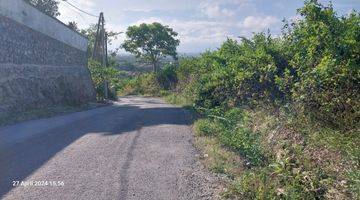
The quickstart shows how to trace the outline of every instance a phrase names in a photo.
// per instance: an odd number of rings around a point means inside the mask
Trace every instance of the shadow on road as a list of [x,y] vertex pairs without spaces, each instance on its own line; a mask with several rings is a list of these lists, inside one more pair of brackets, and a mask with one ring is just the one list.
[[[71,144],[78,139],[87,134],[100,134],[104,136],[108,136],[120,134],[127,134],[131,132],[136,133],[136,130],[145,127],[169,124],[176,125],[188,125],[190,122],[186,118],[184,111],[180,108],[168,107],[142,108],[136,105],[118,106],[112,106],[109,110],[109,107],[98,109],[108,109],[100,114],[95,114],[80,120],[76,119],[70,123],[63,126],[53,128],[24,141],[19,143],[12,144],[6,147],[0,147],[0,199],[13,189],[12,181],[21,181],[25,179],[47,162],[56,154]],[[0,129],[0,139],[4,136],[1,132],[4,129]],[[156,106],[156,102],[150,102]],[[20,124],[12,126],[22,126]]]

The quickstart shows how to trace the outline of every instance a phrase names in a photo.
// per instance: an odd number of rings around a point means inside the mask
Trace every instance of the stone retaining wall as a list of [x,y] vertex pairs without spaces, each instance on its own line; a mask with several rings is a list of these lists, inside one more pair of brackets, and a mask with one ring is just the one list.
[[[0,117],[3,117],[10,113],[18,112],[50,106],[67,105],[77,105],[95,101],[95,92],[87,65],[87,39],[79,34],[69,29],[57,20],[42,13],[22,0],[0,0]],[[59,30],[61,34],[50,32],[52,26]],[[25,13],[26,19],[16,15],[16,13]],[[32,20],[40,20],[41,24],[36,24]]]

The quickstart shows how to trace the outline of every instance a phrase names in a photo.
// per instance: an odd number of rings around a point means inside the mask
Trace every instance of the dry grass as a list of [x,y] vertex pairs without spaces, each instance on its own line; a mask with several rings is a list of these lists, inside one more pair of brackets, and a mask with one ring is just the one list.
[[[266,165],[254,168],[246,166],[246,160],[233,151],[221,145],[215,134],[213,135],[196,134],[196,146],[202,152],[201,159],[208,169],[224,176],[223,189],[223,197],[233,199],[248,199],[265,197],[286,198],[296,199],[300,198],[341,199],[356,199],[358,194],[359,186],[359,169],[356,163],[358,156],[358,149],[356,145],[359,140],[358,136],[351,135],[348,139],[342,134],[337,134],[328,130],[318,129],[309,124],[305,124],[293,119],[287,119],[279,115],[262,110],[253,111],[248,110],[250,121],[249,125],[253,133],[258,134],[261,139],[261,145],[268,161]],[[290,185],[284,184],[289,181],[293,182]],[[351,171],[353,176],[348,178]],[[324,136],[321,134],[327,134],[329,137]],[[302,196],[302,191],[307,193]]]

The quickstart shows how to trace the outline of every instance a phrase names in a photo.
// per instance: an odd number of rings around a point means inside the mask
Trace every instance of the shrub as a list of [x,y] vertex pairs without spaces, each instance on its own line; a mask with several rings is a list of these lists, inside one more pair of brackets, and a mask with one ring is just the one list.
[[181,59],[179,67],[167,66],[154,77],[139,77],[132,84],[138,83],[139,88],[133,91],[140,93],[144,93],[141,88],[141,79],[145,79],[144,90],[150,90],[145,93],[158,95],[160,90],[174,90],[190,100],[198,106],[210,109],[220,107],[226,110],[235,107],[247,106],[270,105],[282,106],[286,103],[296,110],[299,114],[311,117],[317,121],[324,122],[325,126],[330,124],[337,128],[350,129],[359,126],[360,116],[360,72],[359,68],[360,62],[360,15],[354,11],[346,17],[338,17],[331,5],[323,6],[316,0],[308,0],[299,11],[303,18],[297,22],[286,24],[282,37],[272,38],[270,34],[260,33],[255,34],[251,39],[242,38],[240,42],[230,39],[224,42],[218,50],[205,52],[200,57]]
[[239,179],[234,182],[230,189],[224,196],[231,197],[231,195],[240,196],[246,199],[325,199],[326,190],[333,184],[332,178],[325,174],[322,170],[308,164],[305,159],[304,156],[300,155],[293,156],[286,154],[286,156],[273,162],[270,165],[245,172]]
[[[336,193],[344,198],[359,195],[359,176],[357,164],[349,168],[347,180],[338,169],[347,170],[341,161],[339,167],[328,166],[336,171],[337,175],[317,163],[312,154],[315,149],[308,149],[304,147],[320,146],[326,149],[333,148],[340,151],[354,163],[359,162],[358,135],[360,116],[360,14],[354,11],[346,16],[338,17],[331,5],[323,6],[316,0],[307,0],[303,8],[297,10],[302,17],[299,21],[289,24],[285,24],[283,34],[277,38],[272,38],[270,34],[259,33],[248,39],[244,38],[240,41],[227,39],[217,51],[208,51],[195,58],[181,59],[179,67],[169,66],[157,74],[143,75],[129,82],[128,86],[136,93],[158,93],[162,89],[174,91],[176,95],[168,95],[168,100],[173,102],[191,104],[203,118],[195,122],[195,130],[198,135],[215,137],[222,145],[246,158],[250,169],[241,177],[231,189],[228,195],[235,193],[246,199],[323,199]],[[265,142],[266,138],[259,134],[257,127],[250,126],[247,114],[241,108],[253,108],[258,106],[275,111],[277,125],[268,129],[282,128],[289,130],[287,126],[291,126],[291,131],[282,133],[287,137],[292,138],[292,131],[303,133],[304,143],[287,145],[284,139]],[[277,147],[270,153],[263,152],[267,145]],[[338,190],[344,177],[349,183]],[[220,173],[224,169],[221,162],[216,168]],[[267,130],[268,134],[275,135],[277,130]],[[337,163],[336,158],[330,162]],[[316,130],[332,130],[320,132]],[[325,159],[319,158],[326,164]],[[283,109],[287,114],[282,114]],[[291,116],[289,120],[285,118]]]
[[109,91],[109,98],[115,100],[116,100],[117,96],[115,91],[111,88],[115,88],[120,72],[120,71],[112,67],[104,67],[98,62],[93,60],[89,60],[88,64],[89,68],[91,74],[95,89],[97,93],[97,99],[101,101],[104,97],[104,82],[108,80],[110,90]]
[[156,73],[146,73],[139,75],[135,77],[128,78],[124,83],[124,80],[120,86],[119,84],[119,93],[123,95],[134,95],[138,94],[138,95],[161,96],[167,95],[170,90],[174,88],[177,82],[176,69],[174,65],[167,65],[163,69]]
[[235,108],[224,113],[221,109],[207,110],[201,112],[209,118],[199,120],[195,124],[195,132],[200,135],[214,135],[218,137],[223,145],[228,147],[234,150],[248,160],[248,166],[258,166],[266,162],[265,161],[262,150],[259,140],[259,136],[255,133],[251,131],[249,127],[248,127],[246,114],[239,109]]
[[359,69],[360,61],[360,39],[360,15],[354,11],[346,17],[338,17],[331,6],[323,6],[315,0],[310,0],[298,11],[304,18],[290,25],[286,24],[283,37],[275,39],[269,34],[259,33],[248,39],[243,38],[241,42],[230,39],[223,43],[219,50],[211,52],[206,52],[197,58],[183,59],[177,71],[178,82],[177,91],[183,93],[197,105],[206,108],[212,108],[216,107],[231,108],[235,106],[250,105],[273,104],[282,105],[289,102],[300,113],[307,115],[318,121],[326,122],[324,125],[331,124],[338,128],[345,128],[350,129],[358,126],[360,119],[360,73]]
[[307,113],[318,120],[333,124],[339,127],[353,127],[360,119],[360,73],[359,69],[360,61],[360,17],[359,13],[352,12],[348,17],[338,17],[333,9],[332,5],[326,6],[321,5],[315,0],[310,0],[298,11],[304,19],[290,27],[289,34],[287,38],[292,54],[291,65],[296,71],[293,82],[291,82],[293,100],[303,113]]
[[201,119],[197,120],[194,124],[194,129],[196,134],[199,135],[213,136],[217,135],[222,131],[221,129],[221,125],[212,121],[213,120],[208,119],[204,118],[206,119]]
[[119,93],[123,95],[139,95],[160,96],[162,90],[159,83],[158,83],[156,74],[154,73],[146,73],[148,74],[143,74],[133,78],[129,79],[127,83],[123,86]]
[[177,83],[176,69],[175,65],[167,65],[157,73],[157,80],[162,89],[166,90],[170,90],[174,89]]

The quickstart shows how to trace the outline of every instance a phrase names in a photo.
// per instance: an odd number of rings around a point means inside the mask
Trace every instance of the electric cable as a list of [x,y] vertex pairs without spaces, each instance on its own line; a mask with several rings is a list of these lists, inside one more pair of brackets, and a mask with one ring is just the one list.
[[98,18],[100,16],[95,15],[83,10],[71,3],[67,0],[61,0],[77,10],[86,14],[90,16]]

